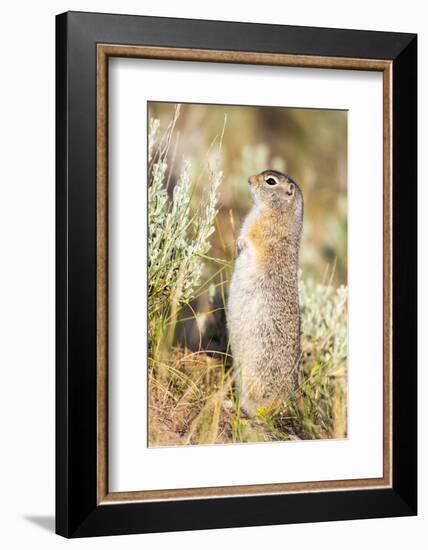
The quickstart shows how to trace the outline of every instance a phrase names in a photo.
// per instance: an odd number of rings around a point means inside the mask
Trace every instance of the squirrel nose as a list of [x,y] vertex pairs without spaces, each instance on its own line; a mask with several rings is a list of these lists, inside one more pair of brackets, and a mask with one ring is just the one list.
[[254,176],[250,176],[248,179],[248,182],[251,186],[254,182]]

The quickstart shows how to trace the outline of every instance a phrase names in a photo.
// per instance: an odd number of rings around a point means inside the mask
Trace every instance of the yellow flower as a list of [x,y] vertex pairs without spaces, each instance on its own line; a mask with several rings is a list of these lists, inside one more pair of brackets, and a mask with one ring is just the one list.
[[267,415],[267,411],[266,407],[262,406],[259,406],[256,412],[256,418],[260,419],[264,419]]

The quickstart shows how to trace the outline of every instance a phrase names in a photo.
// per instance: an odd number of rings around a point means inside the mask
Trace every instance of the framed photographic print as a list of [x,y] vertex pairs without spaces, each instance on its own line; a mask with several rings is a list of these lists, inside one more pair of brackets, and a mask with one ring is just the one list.
[[57,228],[56,514],[58,534],[73,537],[414,515],[417,509],[416,434],[416,35],[407,34],[70,12],[56,16]]

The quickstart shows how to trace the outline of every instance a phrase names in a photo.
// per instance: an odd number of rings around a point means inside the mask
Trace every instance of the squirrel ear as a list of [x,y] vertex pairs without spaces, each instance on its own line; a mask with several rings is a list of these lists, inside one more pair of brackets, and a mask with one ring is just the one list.
[[245,237],[242,237],[242,236],[238,238],[236,244],[236,256],[240,256],[239,255],[246,246],[247,244]]

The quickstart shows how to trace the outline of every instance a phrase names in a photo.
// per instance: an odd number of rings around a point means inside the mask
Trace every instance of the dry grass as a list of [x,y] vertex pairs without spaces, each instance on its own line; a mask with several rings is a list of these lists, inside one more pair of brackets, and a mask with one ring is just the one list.
[[223,361],[214,358],[203,352],[197,353],[175,347],[171,352],[169,363],[160,363],[151,370],[149,377],[149,446],[157,446],[240,443],[250,441],[266,441],[288,439],[287,434],[267,424],[266,419],[261,418],[250,420],[240,411],[233,394],[233,374],[225,369]]
[[302,357],[299,367],[300,387],[291,398],[269,409],[260,408],[255,418],[248,418],[240,409],[234,395],[233,369],[227,366],[229,357],[207,351],[194,352],[176,346],[164,355],[162,361],[154,361],[149,373],[149,446],[238,443],[289,440],[339,438],[346,437],[346,404],[347,384],[346,361],[346,322],[347,316],[346,291],[342,288],[337,291],[327,285],[301,284],[302,316]]

